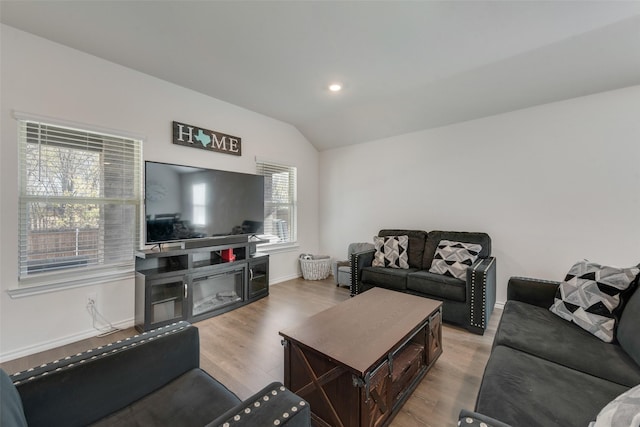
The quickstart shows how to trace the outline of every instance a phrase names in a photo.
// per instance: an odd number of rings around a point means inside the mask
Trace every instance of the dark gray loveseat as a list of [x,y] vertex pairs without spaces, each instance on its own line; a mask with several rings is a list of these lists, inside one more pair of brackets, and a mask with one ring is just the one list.
[[554,282],[513,277],[508,284],[508,297],[494,341],[491,355],[486,367],[476,403],[476,414],[464,412],[461,417],[480,418],[487,426],[540,427],[560,426],[565,427],[587,427],[607,404],[621,394],[640,383],[640,292],[633,293],[621,314],[617,331],[617,343],[606,343],[576,325],[557,316],[550,311],[559,282]]
[[[443,321],[460,325],[477,334],[483,334],[486,328],[495,303],[496,281],[496,261],[491,255],[491,238],[485,233],[445,231],[432,231],[392,229],[386,229],[379,232],[380,237],[405,235],[409,237],[408,257],[409,269],[400,269],[371,266],[375,254],[374,250],[352,254],[351,259],[352,277],[351,294],[356,295],[376,286],[439,300],[443,302]],[[437,247],[441,240],[480,244],[482,248],[477,260],[468,268],[465,280],[429,272]]]
[[1,418],[0,425],[8,427],[27,425],[52,427],[95,426],[281,426],[310,426],[310,409],[307,403],[278,383],[273,383],[243,402],[223,385],[199,368],[199,336],[197,328],[186,322],[180,322],[155,330],[8,377],[4,371],[0,371]]

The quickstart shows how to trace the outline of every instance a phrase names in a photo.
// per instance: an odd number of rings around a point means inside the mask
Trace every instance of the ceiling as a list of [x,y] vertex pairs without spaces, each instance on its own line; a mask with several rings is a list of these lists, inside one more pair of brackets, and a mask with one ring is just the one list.
[[[455,123],[575,97],[640,84],[640,1],[204,1],[60,1],[0,0],[0,22],[173,83],[294,125],[319,151]],[[341,82],[343,91],[332,94],[327,87],[331,82]]]

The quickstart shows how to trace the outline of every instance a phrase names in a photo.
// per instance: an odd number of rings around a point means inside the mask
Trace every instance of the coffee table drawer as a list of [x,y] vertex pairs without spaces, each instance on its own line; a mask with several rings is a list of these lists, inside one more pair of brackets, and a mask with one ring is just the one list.
[[419,372],[420,368],[424,366],[424,346],[414,343],[409,343],[397,356],[393,362],[393,369],[391,381],[391,394],[393,402],[401,396],[401,393],[407,389],[409,384]]

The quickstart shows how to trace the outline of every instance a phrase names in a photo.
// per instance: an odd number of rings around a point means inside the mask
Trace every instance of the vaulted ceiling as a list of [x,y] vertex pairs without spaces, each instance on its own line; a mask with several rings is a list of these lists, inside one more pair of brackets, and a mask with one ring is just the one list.
[[[319,151],[419,130],[460,122],[579,96],[640,84],[640,1],[220,1],[115,1],[1,0],[0,21],[11,26],[296,126]],[[328,90],[329,83],[340,82],[344,88],[336,94]]]

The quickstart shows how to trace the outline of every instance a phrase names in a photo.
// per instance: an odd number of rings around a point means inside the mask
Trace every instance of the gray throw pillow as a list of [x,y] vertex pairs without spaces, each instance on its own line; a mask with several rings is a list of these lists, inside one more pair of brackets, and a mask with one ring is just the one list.
[[24,413],[20,396],[16,388],[8,375],[4,371],[0,369],[0,426],[23,427],[21,426],[27,427],[27,422]]
[[429,272],[457,278],[461,280],[466,280],[467,268],[472,265],[477,258],[483,247],[479,244],[459,242],[446,240],[441,240],[438,245]]
[[550,309],[555,314],[566,320],[573,322],[605,342],[612,342],[614,338],[616,320],[614,313],[621,301],[621,294],[628,289],[640,271],[638,267],[624,268],[605,266],[584,260],[573,265],[567,274],[564,281],[559,285],[554,302]]
[[374,236],[374,245],[376,250],[372,264],[373,267],[386,267],[404,269],[409,269],[408,258],[408,250],[409,238],[405,235],[400,236],[388,236],[382,237]]
[[589,424],[589,427],[614,427],[618,426],[631,427],[640,427],[640,385],[623,393],[604,407],[597,416],[596,421]]

